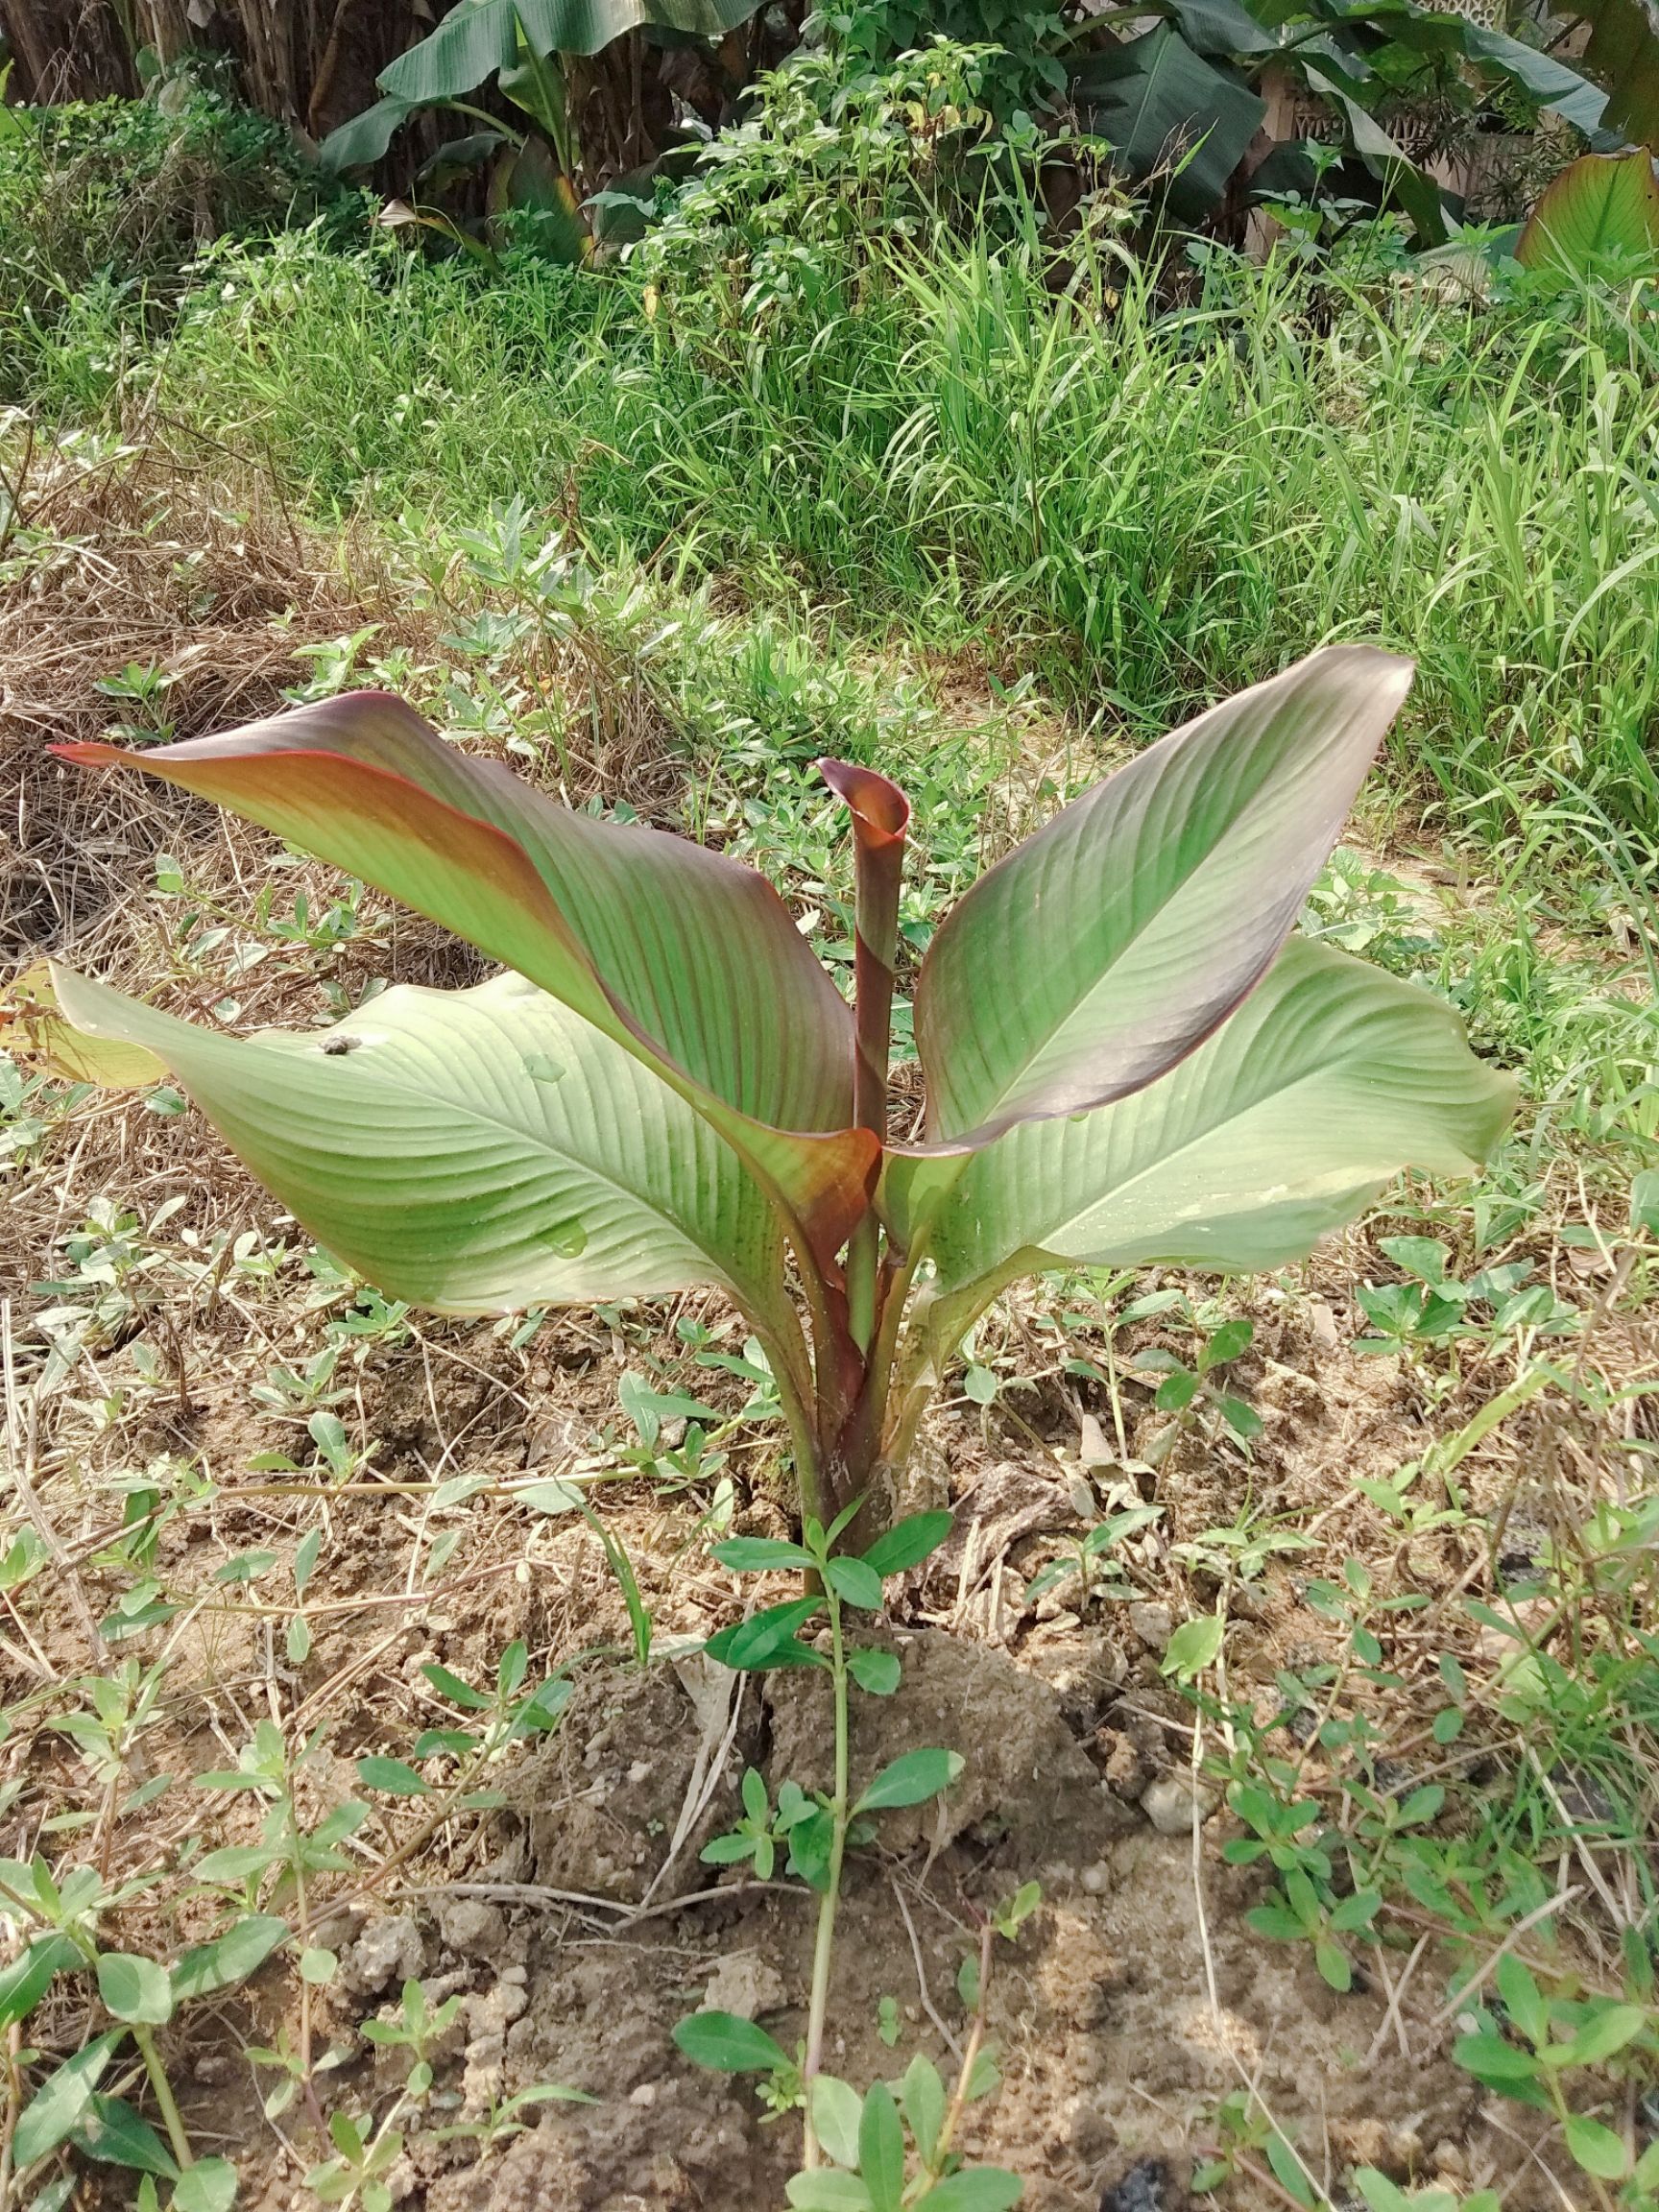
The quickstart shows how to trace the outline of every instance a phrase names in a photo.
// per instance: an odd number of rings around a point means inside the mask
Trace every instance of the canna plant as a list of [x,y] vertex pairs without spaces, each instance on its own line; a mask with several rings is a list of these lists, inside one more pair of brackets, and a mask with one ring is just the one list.
[[889,1035],[908,804],[897,785],[866,767],[826,759],[821,772],[849,810],[856,854],[855,997],[849,1008],[767,881],[728,858],[669,834],[571,812],[491,761],[458,752],[397,697],[367,691],[307,706],[227,734],[132,753],[98,741],[57,748],[80,764],[137,768],[223,804],[452,928],[508,972],[465,991],[395,987],[327,1029],[241,1037],[205,1030],[60,967],[57,990],[61,1050],[79,1073],[130,1085],[172,1073],[243,1160],[320,1242],[391,1296],[463,1314],[718,1286],[739,1307],[769,1359],[789,1429],[803,1513],[826,1526],[864,1500],[854,1527],[866,1544],[884,1521],[925,1407],[975,1317],[1016,1278],[1049,1266],[1170,1263],[1229,1272],[1277,1266],[1306,1252],[1405,1166],[1452,1174],[1479,1166],[1512,1112],[1513,1083],[1470,1054],[1454,1013],[1422,990],[1290,930],[1410,680],[1410,663],[1365,646],[1328,648],[1175,731],[1073,802],[978,880],[938,927],[915,982],[914,1024],[927,1104],[915,1134],[890,1130]]

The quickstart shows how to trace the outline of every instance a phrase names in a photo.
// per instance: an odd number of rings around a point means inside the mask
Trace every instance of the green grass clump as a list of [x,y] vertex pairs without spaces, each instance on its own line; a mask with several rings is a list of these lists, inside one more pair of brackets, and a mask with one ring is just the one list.
[[[1385,223],[1346,257],[1253,265],[1211,245],[1143,256],[1129,248],[1137,214],[1109,187],[1086,197],[1073,233],[1058,245],[998,141],[977,138],[965,90],[947,128],[919,124],[935,79],[969,86],[977,60],[945,46],[843,85],[828,53],[806,53],[764,82],[756,108],[628,260],[572,272],[514,249],[479,261],[421,259],[383,230],[346,250],[342,200],[310,229],[269,235],[317,195],[259,123],[193,89],[171,117],[154,103],[36,116],[0,144],[0,381],[51,416],[148,401],[236,448],[259,450],[320,509],[476,524],[493,501],[576,513],[590,555],[648,562],[677,582],[735,570],[752,604],[812,599],[851,635],[974,649],[1138,736],[1335,637],[1370,637],[1419,658],[1421,681],[1394,744],[1407,797],[1438,803],[1451,829],[1503,839],[1547,806],[1556,846],[1658,830],[1659,391],[1650,280],[1561,287],[1511,270],[1481,299],[1406,264]],[[191,255],[196,286],[161,340],[156,308],[176,301]]]
[[181,77],[166,82],[153,98],[0,111],[0,400],[26,400],[45,394],[60,408],[84,408],[102,403],[192,280],[196,256],[213,237],[259,238],[329,206],[337,213],[356,201],[321,182],[284,129]]
[[494,282],[378,249],[341,256],[306,235],[222,256],[156,371],[169,410],[262,447],[325,508],[400,505],[463,520],[495,498],[578,502],[591,541],[694,572],[738,567],[761,593],[808,583],[868,634],[901,624],[925,642],[984,642],[1003,666],[1029,668],[1059,694],[1151,733],[1210,693],[1264,675],[1325,637],[1369,636],[1417,655],[1422,668],[1400,760],[1457,825],[1502,836],[1532,806],[1578,790],[1623,829],[1659,829],[1659,778],[1649,750],[1659,684],[1659,399],[1646,300],[1586,296],[1577,329],[1534,307],[1449,304],[1404,281],[1381,288],[1214,260],[1198,302],[1170,310],[1142,271],[1117,297],[1100,275],[1056,301],[1037,248],[937,230],[927,249],[863,265],[856,286],[814,290],[815,304],[748,299],[742,268],[710,284],[706,260],[658,252],[650,296],[636,270],[602,277],[511,264]]

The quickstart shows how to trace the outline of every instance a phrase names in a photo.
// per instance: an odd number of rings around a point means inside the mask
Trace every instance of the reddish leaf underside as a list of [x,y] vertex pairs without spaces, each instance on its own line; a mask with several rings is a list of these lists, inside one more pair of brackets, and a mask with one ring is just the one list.
[[1065,808],[974,884],[934,935],[917,985],[916,1040],[927,1080],[929,1142],[954,1152],[982,1144],[1023,1120],[1081,1113],[1134,1093],[1177,1064],[1244,1000],[1282,947],[1410,680],[1411,663],[1366,646],[1321,650],[1280,676],[1226,701],[1161,740]]

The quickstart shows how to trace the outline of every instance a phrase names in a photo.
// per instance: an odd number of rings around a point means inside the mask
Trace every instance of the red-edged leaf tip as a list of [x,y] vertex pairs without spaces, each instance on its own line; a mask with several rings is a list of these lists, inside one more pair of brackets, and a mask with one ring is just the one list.
[[117,764],[132,757],[129,750],[92,739],[51,744],[47,749],[52,756],[83,765]]

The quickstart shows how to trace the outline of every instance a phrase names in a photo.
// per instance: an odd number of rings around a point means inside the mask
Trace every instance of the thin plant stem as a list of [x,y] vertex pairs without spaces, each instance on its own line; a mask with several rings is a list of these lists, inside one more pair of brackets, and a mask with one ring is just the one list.
[[830,1809],[832,1825],[827,1885],[821,1899],[814,1948],[806,2045],[803,2075],[806,2098],[804,2125],[804,2168],[810,2171],[821,2165],[820,2151],[810,2106],[810,2084],[820,2069],[828,2007],[834,1937],[849,1815],[849,1715],[848,1683],[840,1604],[832,1590],[826,1589],[832,1639],[831,1661],[834,1701],[834,1793]]
[[786,1344],[749,1315],[749,1319],[767,1358],[790,1436],[803,1513],[813,1518],[824,1519],[823,1479],[820,1447],[806,1401],[802,1394]]
[[[300,1977],[300,2059],[303,2091],[308,2112],[320,2132],[326,2134],[326,2125],[313,2077],[311,1985],[302,1971]],[[309,1943],[309,1917],[301,1838],[290,1782],[288,1796],[288,1822],[294,1840],[294,1858],[292,1863],[298,1909],[297,1934],[301,1955]]]
[[164,2123],[174,2157],[180,2169],[189,2169],[195,2161],[165,2068],[156,2048],[151,2028],[134,2022],[132,2031]]
[[17,2061],[22,2040],[21,2023],[13,2022],[7,2032],[3,2060],[4,2080],[4,2115],[0,2125],[0,2212],[8,2212],[12,2202],[13,2136],[21,2104],[21,2080]]
[[881,1451],[898,1347],[916,1267],[915,1255],[908,1255],[896,1264],[891,1263],[880,1295],[877,1333],[870,1356],[867,1391],[874,1394],[866,1418],[866,1427],[877,1451]]
[[994,1926],[988,1921],[982,1930],[976,2001],[970,2038],[961,2062],[953,2094],[935,2144],[933,2172],[940,2172],[967,2104],[973,2077],[985,2033],[987,1994],[990,1975]]

